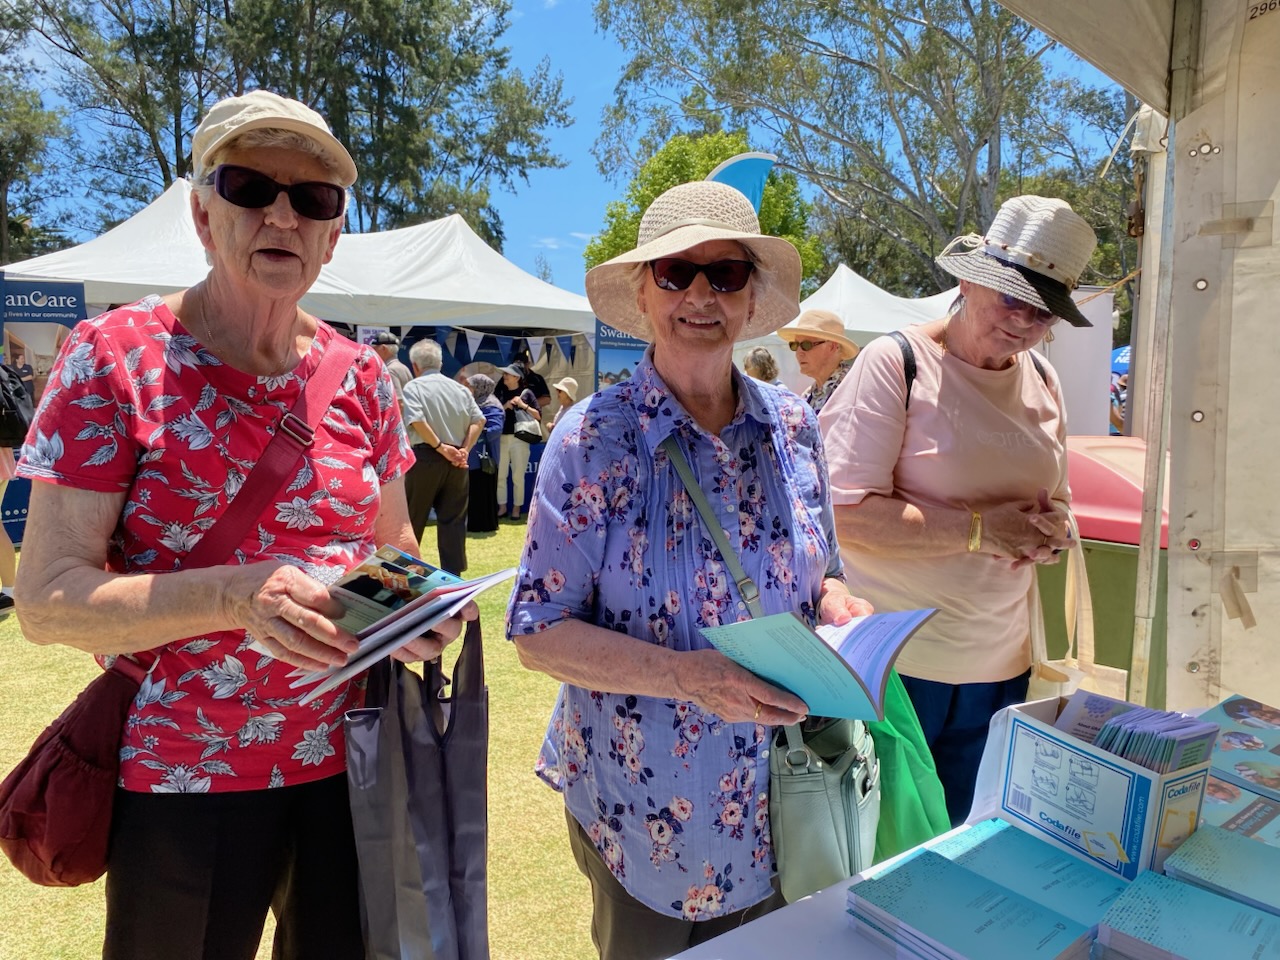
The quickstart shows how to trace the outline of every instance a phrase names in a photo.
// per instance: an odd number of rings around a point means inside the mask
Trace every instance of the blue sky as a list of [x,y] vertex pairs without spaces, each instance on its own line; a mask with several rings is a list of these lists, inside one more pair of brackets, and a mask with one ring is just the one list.
[[528,71],[543,57],[549,57],[553,70],[563,73],[565,95],[574,99],[570,111],[576,122],[566,130],[553,131],[553,149],[568,162],[563,169],[534,172],[528,185],[521,184],[516,194],[497,193],[494,202],[503,220],[505,233],[504,255],[521,268],[536,273],[535,258],[541,253],[550,267],[555,285],[582,294],[584,269],[582,255],[586,242],[603,226],[605,205],[622,194],[627,184],[610,185],[598,172],[590,150],[598,131],[601,109],[612,99],[615,82],[626,59],[617,44],[596,31],[590,0],[515,0],[506,39],[515,66]]

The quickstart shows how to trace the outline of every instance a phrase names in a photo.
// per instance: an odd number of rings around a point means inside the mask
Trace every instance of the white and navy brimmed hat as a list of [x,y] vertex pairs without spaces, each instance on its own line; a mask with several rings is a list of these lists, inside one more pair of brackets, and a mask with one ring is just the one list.
[[641,313],[636,300],[642,265],[656,259],[675,256],[702,243],[721,239],[741,242],[757,266],[752,281],[755,296],[754,311],[737,338],[742,341],[771,333],[795,318],[799,311],[799,292],[802,268],[798,251],[788,240],[762,234],[753,204],[743,193],[728,185],[712,181],[697,181],[673,186],[654,200],[641,219],[636,248],[591,269],[586,276],[586,293],[596,316],[614,328],[642,340],[653,341],[651,322]]
[[[1098,242],[1092,228],[1064,200],[1029,195],[1011,198],[1001,206],[985,236],[971,235],[955,238],[935,261],[951,275],[1007,294],[1047,310],[1075,326],[1092,326],[1070,297]],[[951,252],[958,246],[970,247],[964,252]]]

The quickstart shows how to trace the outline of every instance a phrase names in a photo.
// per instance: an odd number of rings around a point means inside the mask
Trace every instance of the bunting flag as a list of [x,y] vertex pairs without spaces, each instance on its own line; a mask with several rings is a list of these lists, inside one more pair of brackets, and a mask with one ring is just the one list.
[[469,345],[467,339],[464,335],[464,331],[460,330],[456,330],[454,334],[453,346],[451,352],[455,360],[457,360],[461,366],[465,366],[470,363],[473,355],[468,349]]
[[761,207],[764,189],[768,175],[776,159],[775,155],[758,152],[752,152],[737,155],[725,161],[718,166],[707,176],[706,180],[724,183],[737,189],[750,199],[758,214]]
[[511,337],[495,335],[500,355],[504,365],[510,364],[513,350],[515,342],[515,338]]
[[475,358],[479,352],[485,335],[484,333],[470,330],[464,330],[469,352],[471,358]]
[[535,337],[528,337],[527,342],[530,358],[531,365],[536,366],[543,358],[544,345],[546,338],[541,336]]
[[596,348],[596,339],[597,341],[595,330],[584,334],[590,347],[594,351]]
[[567,336],[559,336],[555,338],[562,354],[572,365],[576,351],[573,344],[573,335]]
[[453,329],[449,327],[442,327],[438,326],[434,328],[433,337],[436,343],[440,345],[442,351],[448,349],[447,344],[448,338]]

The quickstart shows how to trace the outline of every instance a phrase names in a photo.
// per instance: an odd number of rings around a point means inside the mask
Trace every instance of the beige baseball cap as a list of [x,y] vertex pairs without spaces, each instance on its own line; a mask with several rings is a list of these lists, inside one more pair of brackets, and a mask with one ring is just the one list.
[[349,187],[357,178],[357,169],[349,152],[332,134],[324,118],[305,104],[265,90],[255,90],[241,96],[225,98],[213,105],[192,137],[192,159],[196,181],[203,180],[209,174],[208,161],[217,149],[236,137],[255,129],[280,129],[300,134],[313,141],[327,158],[338,175],[340,186]]

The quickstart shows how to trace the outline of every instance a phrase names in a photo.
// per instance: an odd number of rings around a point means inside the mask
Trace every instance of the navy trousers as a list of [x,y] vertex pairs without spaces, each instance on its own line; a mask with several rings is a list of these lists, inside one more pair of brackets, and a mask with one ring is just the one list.
[[945,791],[948,813],[953,827],[965,822],[972,805],[975,783],[992,716],[1004,707],[1025,701],[1030,677],[1030,670],[1019,676],[1005,681],[985,683],[950,684],[905,676],[901,678],[916,711]]

